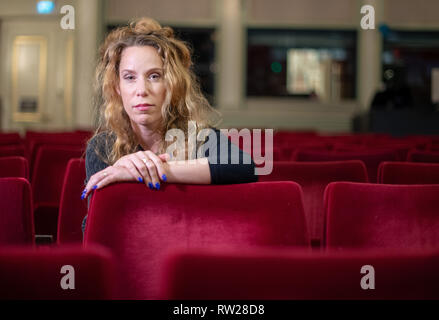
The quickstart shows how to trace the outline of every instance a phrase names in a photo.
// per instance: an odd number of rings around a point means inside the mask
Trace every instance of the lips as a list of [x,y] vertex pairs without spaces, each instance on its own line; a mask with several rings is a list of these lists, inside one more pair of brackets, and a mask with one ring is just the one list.
[[143,111],[148,110],[152,105],[153,107],[153,105],[145,103],[143,104],[139,104],[134,106],[133,108],[139,110],[139,111]]

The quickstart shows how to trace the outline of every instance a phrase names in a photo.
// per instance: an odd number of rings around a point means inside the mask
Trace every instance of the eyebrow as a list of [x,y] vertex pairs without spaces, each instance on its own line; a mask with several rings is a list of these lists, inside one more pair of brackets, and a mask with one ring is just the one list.
[[[156,68],[152,68],[146,71],[146,73],[149,73],[153,71],[163,71],[163,68],[157,67]],[[134,73],[138,73],[134,70],[128,69],[124,69],[120,72],[122,73],[123,72]]]

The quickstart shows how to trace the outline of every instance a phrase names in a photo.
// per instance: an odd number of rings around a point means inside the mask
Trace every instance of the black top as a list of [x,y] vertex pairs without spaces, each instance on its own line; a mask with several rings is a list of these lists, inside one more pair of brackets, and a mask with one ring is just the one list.
[[[259,178],[255,173],[255,164],[249,155],[230,142],[230,140],[217,129],[213,129],[211,133],[200,147],[200,151],[201,157],[207,157],[209,164],[212,184],[230,184],[256,182]],[[114,142],[114,136],[103,132],[91,139],[87,146],[86,155],[86,183],[91,176],[97,172],[102,170],[109,166],[104,160],[104,156],[109,153]],[[138,150],[143,150],[140,145]],[[216,136],[212,136],[213,132]]]

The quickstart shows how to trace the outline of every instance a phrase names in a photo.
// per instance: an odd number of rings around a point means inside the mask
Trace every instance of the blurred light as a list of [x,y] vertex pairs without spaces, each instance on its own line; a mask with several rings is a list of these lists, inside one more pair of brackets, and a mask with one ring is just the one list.
[[383,63],[389,65],[394,63],[394,58],[392,52],[388,51],[384,51],[382,55]]
[[275,73],[280,73],[282,71],[282,67],[280,63],[278,62],[273,62],[271,65],[271,70]]
[[40,14],[49,14],[53,11],[55,6],[53,1],[38,1],[37,6],[37,12]]
[[390,69],[389,69],[385,71],[384,74],[385,79],[388,80],[392,79],[394,76],[394,71]]

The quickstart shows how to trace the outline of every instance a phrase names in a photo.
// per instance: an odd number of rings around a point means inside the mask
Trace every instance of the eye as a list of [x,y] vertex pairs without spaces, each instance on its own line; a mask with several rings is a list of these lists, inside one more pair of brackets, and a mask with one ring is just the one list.
[[161,77],[162,76],[158,73],[153,73],[151,74],[150,74],[148,78],[151,80],[156,81],[158,81]]
[[123,79],[124,78],[126,80],[131,81],[135,79],[135,77],[133,75],[130,74],[124,75]]

